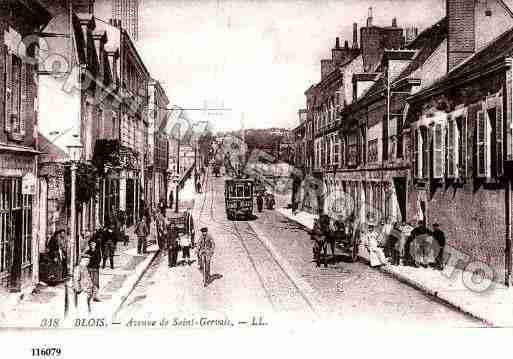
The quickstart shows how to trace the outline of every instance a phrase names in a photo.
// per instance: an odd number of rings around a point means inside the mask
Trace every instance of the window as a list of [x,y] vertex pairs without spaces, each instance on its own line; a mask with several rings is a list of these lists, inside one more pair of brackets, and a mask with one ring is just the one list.
[[358,151],[357,134],[353,134],[348,136],[348,157],[347,162],[348,160],[348,165],[353,166],[357,164]]
[[487,115],[485,109],[477,112],[476,135],[476,155],[477,173],[476,171],[478,177],[490,177],[490,164],[491,160],[490,151],[490,141],[491,129],[488,115]]
[[368,142],[368,162],[370,163],[374,163],[378,162],[378,139],[373,139]]
[[420,127],[413,130],[413,143],[414,141],[413,148],[413,164],[414,178],[422,178],[423,172],[422,174],[423,150],[422,152],[423,144],[423,140]]
[[459,173],[459,162],[460,158],[459,155],[460,149],[459,142],[460,140],[459,131],[456,119],[448,119],[447,132],[447,177],[452,178],[458,177]]
[[325,142],[326,152],[326,166],[330,166],[331,164],[331,152],[332,148],[331,147],[332,143],[332,139],[330,135],[329,137],[327,137]]
[[5,127],[5,131],[10,134],[10,138],[14,140],[21,140],[25,134],[25,114],[30,114],[26,111],[30,111],[29,105],[32,106],[31,102],[26,101],[26,96],[32,80],[31,78],[32,68],[29,64],[24,64],[20,58],[13,54],[9,54],[4,46],[2,51],[3,61],[5,64],[3,70],[2,93],[5,106],[3,115]]
[[445,157],[444,130],[442,123],[436,123],[434,126],[434,137],[433,160],[433,178],[443,178],[444,174],[444,161]]
[[340,138],[337,134],[333,136],[333,144],[334,142],[333,151],[333,162],[334,166],[339,166],[340,158]]

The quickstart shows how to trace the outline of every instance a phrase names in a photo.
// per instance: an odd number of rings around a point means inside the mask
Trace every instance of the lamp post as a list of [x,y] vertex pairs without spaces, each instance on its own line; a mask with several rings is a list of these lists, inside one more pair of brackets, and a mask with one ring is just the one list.
[[[77,254],[76,233],[76,204],[75,206],[76,198],[76,175],[77,165],[81,157],[82,147],[83,146],[79,143],[67,146],[70,159],[71,163],[71,185],[70,202],[71,220],[70,243],[70,273],[72,273],[75,267]],[[68,302],[69,304],[67,288],[68,290],[68,285],[65,286],[66,291],[65,296],[65,316],[68,312]],[[76,301],[73,296],[73,303],[76,307]]]

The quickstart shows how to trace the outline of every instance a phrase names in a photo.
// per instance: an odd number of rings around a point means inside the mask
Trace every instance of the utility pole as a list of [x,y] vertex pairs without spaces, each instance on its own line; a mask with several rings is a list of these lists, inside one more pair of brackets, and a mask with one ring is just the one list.
[[[180,123],[177,123],[178,127],[177,146],[177,172],[180,178],[180,137],[181,127]],[[178,213],[179,199],[178,200],[179,194],[179,190],[180,180],[178,180],[178,182],[176,186],[175,207],[175,213]]]

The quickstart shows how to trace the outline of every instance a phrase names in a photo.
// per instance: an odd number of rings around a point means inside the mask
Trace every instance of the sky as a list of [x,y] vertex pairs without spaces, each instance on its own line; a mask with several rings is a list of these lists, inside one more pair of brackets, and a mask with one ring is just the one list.
[[[338,0],[243,1],[177,0],[140,0],[140,39],[137,44],[140,53],[153,77],[161,82],[170,99],[170,104],[190,108],[204,107],[205,102],[214,108],[222,105],[231,110],[218,117],[215,128],[219,130],[277,127],[294,128],[298,123],[297,111],[305,106],[304,90],[320,80],[320,58],[329,58],[337,36],[341,38],[341,45],[347,39],[352,44],[352,23],[357,22],[359,27],[365,24],[369,6],[373,7],[374,25],[390,25],[393,17],[397,18],[398,25],[402,27],[416,25],[420,31],[443,17],[445,12],[445,0]],[[194,120],[203,120],[203,112],[191,111],[188,116]]]

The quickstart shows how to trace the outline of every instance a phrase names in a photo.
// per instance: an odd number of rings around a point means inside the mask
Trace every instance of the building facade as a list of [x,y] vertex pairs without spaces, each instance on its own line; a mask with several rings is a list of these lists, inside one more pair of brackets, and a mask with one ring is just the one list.
[[512,145],[512,102],[513,14],[502,1],[490,1],[486,4],[472,1],[448,0],[447,5],[448,38],[442,73],[442,78],[410,97],[407,121],[412,142],[411,167],[411,183],[408,201],[414,215],[430,224],[437,222],[446,233],[449,245],[461,253],[461,260],[468,262],[483,262],[494,270],[487,274],[502,282],[511,283],[511,162],[513,158]]
[[149,104],[148,108],[149,114],[148,118],[149,122],[149,164],[152,171],[148,173],[151,180],[151,194],[147,194],[147,198],[151,198],[151,202],[152,206],[156,205],[161,201],[166,202],[168,197],[167,192],[167,176],[169,155],[168,150],[169,145],[168,136],[164,130],[167,124],[167,108],[169,104],[169,100],[165,92],[160,83],[156,81],[151,81],[149,87]]
[[0,154],[0,290],[18,291],[26,283],[37,283],[38,251],[38,234],[33,225],[37,219],[37,192],[36,188],[37,168],[37,92],[38,70],[37,62],[31,61],[37,53],[37,43],[22,42],[25,37],[35,32],[49,21],[51,15],[45,7],[35,2],[7,0],[0,3],[0,69],[2,74],[0,81]]

